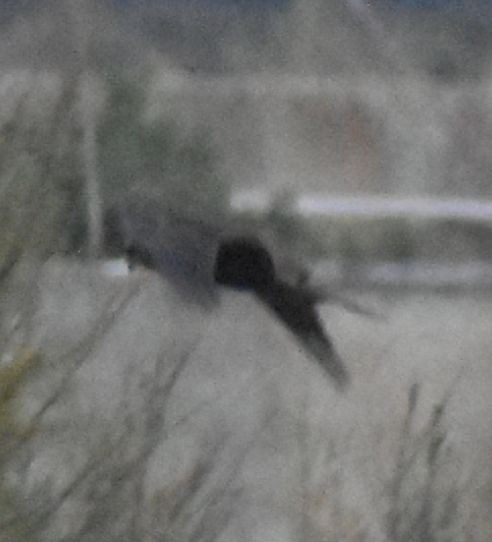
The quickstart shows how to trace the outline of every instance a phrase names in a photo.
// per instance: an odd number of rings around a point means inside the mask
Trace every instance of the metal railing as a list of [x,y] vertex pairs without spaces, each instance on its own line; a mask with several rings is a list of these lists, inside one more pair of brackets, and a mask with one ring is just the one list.
[[[304,217],[318,216],[335,217],[339,216],[354,217],[381,218],[396,217],[430,219],[456,219],[492,222],[492,201],[488,200],[462,199],[446,199],[431,197],[397,197],[370,195],[344,196],[322,193],[307,193],[291,199],[291,209]],[[266,212],[275,201],[275,193],[265,190],[247,190],[233,193],[231,199],[231,208],[236,211]]]

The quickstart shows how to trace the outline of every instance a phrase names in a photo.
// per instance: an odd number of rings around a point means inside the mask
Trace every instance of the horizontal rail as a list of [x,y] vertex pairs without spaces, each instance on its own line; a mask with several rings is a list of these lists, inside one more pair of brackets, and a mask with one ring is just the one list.
[[318,282],[329,284],[339,284],[376,287],[411,288],[485,288],[490,289],[492,285],[492,263],[481,261],[471,261],[466,263],[412,262],[399,263],[393,262],[377,262],[362,264],[349,264],[339,261],[325,260],[316,263],[314,272]]
[[[337,196],[321,193],[302,194],[291,201],[291,209],[302,216],[309,217],[323,216],[328,217],[350,217],[383,218],[394,217],[428,219],[459,219],[492,222],[492,201],[486,200],[460,199],[444,199],[427,197],[399,198],[380,196]],[[242,212],[266,212],[275,201],[274,195],[266,191],[256,190],[234,192],[230,201],[232,210]]]

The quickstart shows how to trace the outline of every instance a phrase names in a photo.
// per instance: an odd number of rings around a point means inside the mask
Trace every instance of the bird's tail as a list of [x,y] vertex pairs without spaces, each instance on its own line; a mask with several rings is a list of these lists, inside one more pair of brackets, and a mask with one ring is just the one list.
[[343,362],[329,338],[324,334],[314,331],[297,338],[303,343],[306,350],[319,364],[323,370],[323,372],[329,376],[332,382],[334,382],[338,389],[344,390],[349,386],[350,380],[349,374]]

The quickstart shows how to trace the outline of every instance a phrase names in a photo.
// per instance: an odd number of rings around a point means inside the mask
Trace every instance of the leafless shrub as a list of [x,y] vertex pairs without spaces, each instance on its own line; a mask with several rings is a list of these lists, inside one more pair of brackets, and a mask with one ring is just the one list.
[[463,532],[464,515],[461,509],[462,503],[466,496],[467,482],[459,471],[460,459],[453,450],[452,445],[447,443],[446,412],[451,395],[446,395],[435,405],[426,427],[416,434],[413,428],[414,417],[419,398],[420,388],[419,384],[414,384],[409,391],[407,412],[401,429],[400,442],[393,478],[389,487],[389,510],[387,518],[387,532],[390,540],[433,542],[460,540]]

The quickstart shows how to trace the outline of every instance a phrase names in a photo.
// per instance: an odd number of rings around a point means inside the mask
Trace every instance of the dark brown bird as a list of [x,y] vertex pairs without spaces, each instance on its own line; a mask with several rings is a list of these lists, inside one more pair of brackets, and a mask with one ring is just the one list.
[[218,302],[217,285],[251,292],[287,327],[309,355],[316,360],[339,388],[347,387],[349,376],[322,324],[315,305],[322,300],[322,296],[304,284],[291,284],[279,278],[272,258],[266,247],[254,236],[237,236],[227,237],[222,229],[211,224],[177,216],[173,212],[163,213],[153,202],[137,201],[110,211],[106,218],[106,240],[111,247],[125,252],[131,264],[140,264],[155,271],[172,283],[185,301],[195,303],[209,310]]

